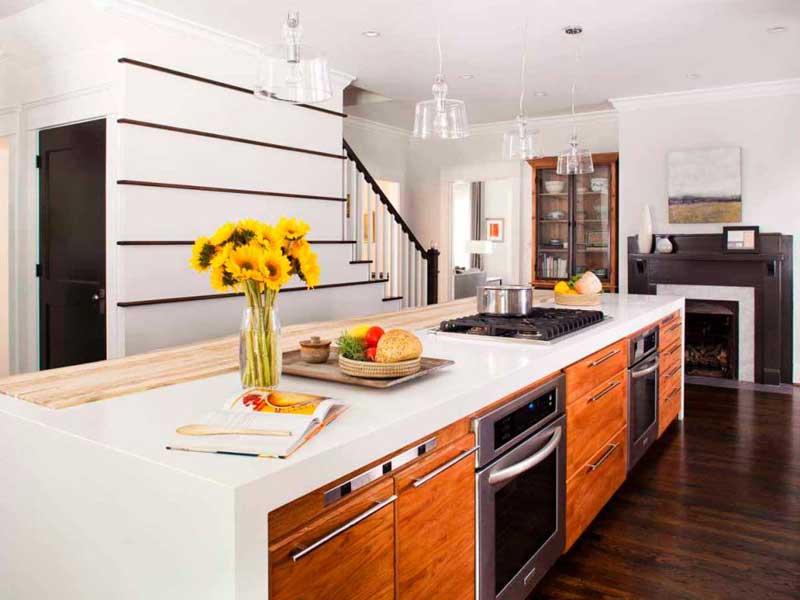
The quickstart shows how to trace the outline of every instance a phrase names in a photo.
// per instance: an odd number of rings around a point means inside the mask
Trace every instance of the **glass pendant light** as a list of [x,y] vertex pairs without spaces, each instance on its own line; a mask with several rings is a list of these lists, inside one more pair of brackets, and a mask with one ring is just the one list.
[[463,101],[447,98],[448,87],[443,74],[442,62],[441,33],[437,32],[437,43],[439,62],[439,69],[432,87],[433,99],[416,103],[413,137],[424,139],[432,138],[445,139],[460,139],[469,136],[469,129],[465,105]]
[[[569,146],[558,155],[557,167],[556,172],[560,175],[572,175],[589,174],[594,172],[592,156],[590,150],[579,147],[577,132],[577,124],[574,122]],[[571,88],[571,113],[574,121],[575,113],[575,94],[576,80],[579,58],[579,53],[576,46],[575,61],[575,71]],[[567,34],[576,36],[583,32],[581,26],[571,26],[564,29]]]
[[525,97],[525,79],[527,48],[527,19],[523,28],[523,49],[520,84],[521,90],[519,104],[519,110],[514,128],[503,134],[503,159],[508,160],[527,160],[540,156],[536,147],[536,131],[527,129],[524,103]]
[[254,90],[255,95],[260,98],[265,98],[295,103],[318,103],[330,99],[332,95],[327,59],[319,52],[302,42],[302,30],[298,11],[290,11],[283,27],[283,42],[264,46],[261,53],[259,81]]

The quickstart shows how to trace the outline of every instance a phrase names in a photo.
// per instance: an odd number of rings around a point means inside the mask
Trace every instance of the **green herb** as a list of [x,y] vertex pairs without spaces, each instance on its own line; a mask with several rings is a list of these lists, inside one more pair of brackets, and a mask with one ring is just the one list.
[[340,355],[352,360],[357,360],[362,361],[366,359],[365,354],[365,345],[362,340],[349,335],[344,331],[337,341]]

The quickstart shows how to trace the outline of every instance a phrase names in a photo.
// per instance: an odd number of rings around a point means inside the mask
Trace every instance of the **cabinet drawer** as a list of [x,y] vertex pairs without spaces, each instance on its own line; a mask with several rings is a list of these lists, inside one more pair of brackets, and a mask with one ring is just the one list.
[[565,370],[566,376],[566,386],[567,404],[577,400],[589,392],[600,383],[607,380],[627,367],[627,340],[621,340],[605,348],[570,366]]
[[663,350],[671,347],[676,341],[681,340],[682,334],[682,328],[683,324],[681,318],[676,318],[665,324],[660,324],[659,339],[659,350]]
[[659,394],[660,398],[665,398],[667,393],[669,392],[675,387],[676,383],[680,383],[682,376],[682,366],[679,361],[678,363],[661,367],[659,378]]
[[415,600],[421,598],[435,598],[445,600],[473,600],[475,592],[475,480],[474,435],[470,435],[432,454],[395,476],[395,492],[398,496],[396,514],[397,562],[397,598],[401,600]]
[[566,540],[565,551],[570,548],[624,481],[626,476],[627,450],[627,427],[622,427],[566,484]]
[[350,600],[393,600],[395,590],[394,566],[395,562],[394,524],[395,520],[393,482],[387,479],[357,498],[343,503],[337,510],[309,523],[295,535],[270,548],[269,582],[270,600],[315,600],[321,598],[346,598]]
[[682,381],[680,376],[677,381],[673,381],[665,393],[661,394],[659,402],[659,416],[658,435],[661,436],[666,429],[678,415],[680,411]]
[[626,425],[627,417],[627,371],[623,371],[568,406],[566,411],[567,421],[567,476],[568,480],[579,471],[581,467],[599,451],[613,434]]
[[679,339],[670,346],[665,349],[660,351],[660,372],[663,374],[668,372],[673,369],[676,365],[680,365],[682,361],[682,351],[683,345]]

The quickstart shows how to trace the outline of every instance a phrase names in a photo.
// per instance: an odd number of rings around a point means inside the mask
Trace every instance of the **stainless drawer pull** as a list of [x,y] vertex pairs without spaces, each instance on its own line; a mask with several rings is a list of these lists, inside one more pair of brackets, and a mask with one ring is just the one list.
[[608,449],[599,460],[595,463],[588,466],[587,473],[592,472],[601,466],[619,446],[619,444],[611,444]]
[[682,346],[679,342],[673,349],[669,351],[669,355],[671,356],[673,354],[677,351],[681,349]]
[[667,376],[667,378],[671,378],[673,376],[681,370],[681,365],[677,365]]
[[608,360],[622,351],[618,348],[613,350],[603,357],[593,361],[589,364],[589,368],[597,366]]
[[668,400],[672,398],[676,393],[680,391],[681,387],[680,384],[679,386],[673,389],[667,396]]
[[673,331],[681,327],[682,323],[679,321],[680,322],[676,323],[670,327],[669,327],[668,331]]
[[475,453],[480,448],[476,446],[465,451],[464,451],[452,459],[440,466],[421,478],[415,479],[412,484],[415,488],[423,485],[440,474],[452,467],[459,462],[464,459]]
[[333,531],[304,548],[296,552],[291,555],[292,560],[296,562],[303,557],[317,549],[341,534],[345,532],[385,507],[397,500],[398,495],[392,495],[354,518]]
[[587,403],[591,403],[600,399],[621,385],[622,384],[618,381],[608,386],[603,390],[594,396],[590,398]]

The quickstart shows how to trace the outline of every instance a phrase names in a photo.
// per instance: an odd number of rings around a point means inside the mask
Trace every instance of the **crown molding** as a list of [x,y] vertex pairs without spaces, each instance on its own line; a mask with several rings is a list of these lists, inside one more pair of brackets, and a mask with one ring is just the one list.
[[727,86],[640,96],[636,96],[610,99],[611,104],[620,112],[649,108],[689,105],[748,98],[793,95],[800,94],[800,78],[788,79],[742,84]]
[[[527,117],[526,123],[536,129],[569,125],[575,123],[579,124],[605,122],[611,123],[616,121],[618,116],[616,110],[609,109],[582,113],[554,115],[538,117]],[[516,120],[494,122],[470,125],[470,136],[483,135],[493,135],[505,133],[516,126]]]
[[409,138],[412,131],[398,127],[351,115],[348,115],[348,117],[344,122],[345,129],[352,128],[374,133],[379,133],[392,135],[400,137]]
[[[100,8],[123,17],[132,18],[163,29],[188,35],[214,43],[224,45],[234,50],[250,56],[255,56],[259,53],[261,45],[255,42],[191,20],[183,18],[163,10],[144,4],[135,0],[95,0],[96,5]],[[330,74],[336,86],[344,88],[357,78],[346,72],[330,68]]]

